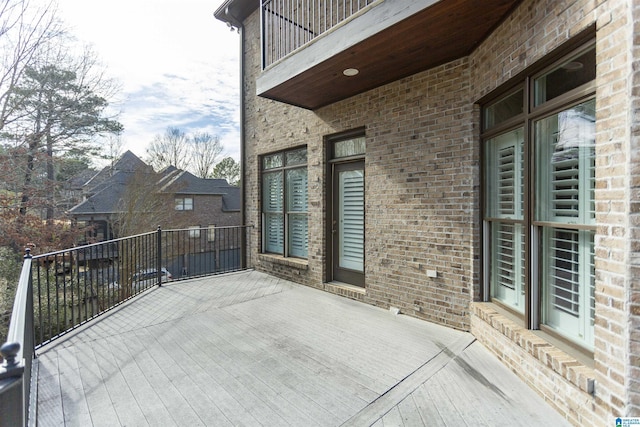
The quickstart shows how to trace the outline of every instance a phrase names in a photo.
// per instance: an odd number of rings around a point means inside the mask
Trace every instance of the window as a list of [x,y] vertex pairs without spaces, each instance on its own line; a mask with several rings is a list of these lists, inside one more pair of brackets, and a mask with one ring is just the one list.
[[595,48],[592,41],[537,73],[526,77],[519,86],[483,107],[484,203],[484,280],[488,288],[488,297],[523,317],[529,329],[543,329],[576,343],[589,350],[593,350],[595,269],[594,264],[595,202]]
[[209,242],[214,242],[215,240],[216,230],[216,226],[214,225],[209,225],[208,227],[207,234],[207,238]]
[[308,221],[307,216],[308,202],[307,179],[307,148],[293,150],[267,155],[262,158],[262,183],[263,251],[267,253],[274,253],[293,257],[306,258],[308,250]]
[[193,210],[193,199],[191,198],[175,198],[175,210],[182,211],[189,211]]
[[188,226],[189,236],[191,238],[200,238],[200,231],[201,231],[199,226],[190,226],[189,228]]

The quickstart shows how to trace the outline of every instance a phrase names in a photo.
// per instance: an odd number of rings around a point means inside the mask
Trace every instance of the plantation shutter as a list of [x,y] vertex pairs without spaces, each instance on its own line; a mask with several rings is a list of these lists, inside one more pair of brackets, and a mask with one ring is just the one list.
[[499,216],[511,216],[515,214],[515,197],[516,183],[515,179],[516,171],[515,161],[516,149],[515,145],[510,145],[505,147],[501,147],[498,151],[497,167],[498,167],[497,186],[498,184],[497,204]]
[[578,218],[580,213],[579,206],[579,185],[580,181],[579,172],[579,162],[578,147],[556,152],[552,157],[551,168],[551,206],[553,218]]
[[575,224],[591,224],[595,218],[595,203],[594,198],[595,176],[594,136],[595,118],[592,114],[593,102],[590,101],[536,122],[537,145],[539,170],[538,184],[542,192],[538,209],[537,219],[541,221],[550,221]]
[[490,264],[492,296],[520,312],[524,310],[525,274],[524,256],[525,252],[523,227],[521,221],[523,217],[524,183],[523,158],[524,152],[523,129],[517,129],[494,138],[487,143],[487,166],[490,191],[487,195],[487,214],[495,219],[491,223],[491,253]]
[[579,279],[579,254],[578,231],[574,230],[559,230],[555,229],[551,237],[549,258],[551,265],[549,271],[550,276],[549,280],[552,296],[552,303],[555,308],[576,317],[579,315],[580,302],[579,301],[580,292]]
[[340,173],[340,187],[342,190],[340,196],[339,231],[342,241],[340,246],[339,261],[339,266],[358,271],[364,271],[364,170],[354,170]]
[[263,190],[264,236],[264,250],[268,252],[284,254],[284,230],[283,199],[283,171],[264,173]]
[[288,221],[289,233],[288,235],[289,255],[293,256],[306,258],[308,253],[308,222],[307,218],[308,202],[308,190],[307,171],[305,167],[304,169],[295,169],[287,171],[287,189]]
[[562,333],[593,346],[593,330],[595,302],[594,230],[580,229],[574,225],[592,225],[595,219],[595,201],[594,197],[595,179],[595,102],[591,100],[540,120],[536,124],[536,143],[539,197],[540,203],[537,210],[537,220],[546,223],[557,223],[553,225],[544,224],[541,228],[544,236],[541,251],[544,275],[543,289],[545,305],[543,309],[543,322]]

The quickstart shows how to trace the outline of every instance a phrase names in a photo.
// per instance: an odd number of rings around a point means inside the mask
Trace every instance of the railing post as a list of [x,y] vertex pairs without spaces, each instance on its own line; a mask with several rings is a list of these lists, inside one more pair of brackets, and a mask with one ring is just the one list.
[[157,282],[158,286],[162,286],[162,233],[160,224],[157,228],[157,243],[156,241],[157,249]]
[[24,384],[25,380],[23,376],[25,368],[24,363],[18,359],[21,347],[18,342],[8,342],[3,344],[0,351],[5,360],[0,368],[0,424],[5,425],[26,426],[25,418],[26,408],[25,398],[23,394]]

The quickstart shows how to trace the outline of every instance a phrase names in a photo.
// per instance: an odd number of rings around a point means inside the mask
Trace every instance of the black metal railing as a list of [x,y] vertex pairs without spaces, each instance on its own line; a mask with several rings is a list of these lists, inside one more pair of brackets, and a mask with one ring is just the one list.
[[33,256],[28,252],[25,258],[13,308],[7,341],[1,348],[4,361],[0,369],[0,425],[27,425],[29,421],[29,408],[32,361],[35,355],[35,350],[145,291],[166,282],[242,270],[250,267],[251,262],[245,256],[250,233],[246,233],[247,226],[232,226],[165,230],[161,230],[129,237]]
[[261,0],[262,41],[262,63],[263,69],[276,62],[295,50],[310,42],[317,37],[350,18],[362,9],[378,0],[286,0]]
[[235,271],[246,268],[246,261],[243,255],[246,235],[246,227],[240,226],[216,227],[161,230],[124,238],[93,244],[33,257],[33,275],[36,348],[79,326],[136,295],[164,282]]

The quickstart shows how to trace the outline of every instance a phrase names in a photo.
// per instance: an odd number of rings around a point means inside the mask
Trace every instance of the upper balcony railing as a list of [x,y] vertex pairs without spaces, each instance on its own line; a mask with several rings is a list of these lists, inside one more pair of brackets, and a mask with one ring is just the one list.
[[6,343],[1,348],[4,361],[0,367],[0,425],[35,425],[35,411],[30,405],[31,368],[36,349],[71,331],[139,294],[168,281],[185,279],[246,269],[251,264],[245,257],[249,234],[244,226],[230,226],[157,231],[36,256],[26,255],[17,290]]
[[303,46],[322,34],[348,19],[367,6],[379,0],[261,0],[262,39],[262,65],[263,69],[278,61],[295,50]]

